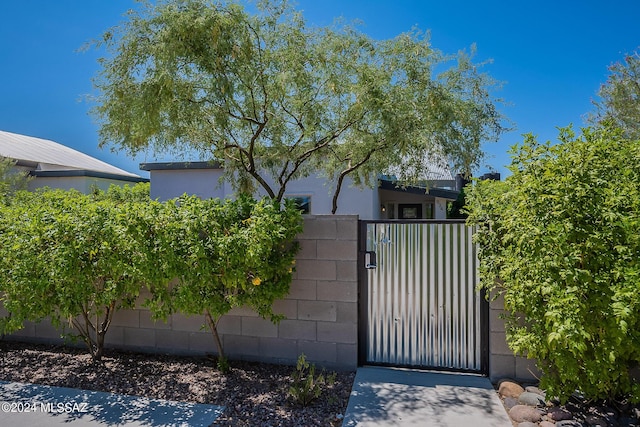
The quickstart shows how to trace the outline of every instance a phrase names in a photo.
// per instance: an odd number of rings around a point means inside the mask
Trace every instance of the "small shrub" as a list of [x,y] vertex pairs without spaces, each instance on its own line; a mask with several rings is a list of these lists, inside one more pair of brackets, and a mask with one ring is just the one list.
[[218,369],[221,373],[226,374],[230,372],[230,367],[228,359],[225,357],[223,358],[219,358],[216,365]]
[[305,354],[301,354],[298,359],[296,369],[292,374],[293,382],[289,390],[289,395],[298,405],[307,406],[314,400],[320,397],[327,386],[332,386],[335,381],[336,374],[332,373],[327,376],[323,370],[317,377],[315,374],[315,365],[307,362]]

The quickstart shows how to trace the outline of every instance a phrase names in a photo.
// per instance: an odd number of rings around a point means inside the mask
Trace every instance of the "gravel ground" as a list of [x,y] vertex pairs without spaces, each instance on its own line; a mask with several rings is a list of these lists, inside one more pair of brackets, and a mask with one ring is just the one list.
[[224,414],[212,425],[217,426],[338,426],[345,411],[355,374],[351,372],[338,372],[333,386],[327,388],[322,396],[305,408],[296,404],[287,396],[295,367],[236,361],[230,361],[231,372],[223,376],[215,367],[214,360],[206,357],[184,357],[107,351],[101,363],[93,364],[89,355],[81,349],[58,346],[29,344],[4,341],[0,341],[0,380],[22,382],[143,396],[147,398],[213,404],[225,406]]

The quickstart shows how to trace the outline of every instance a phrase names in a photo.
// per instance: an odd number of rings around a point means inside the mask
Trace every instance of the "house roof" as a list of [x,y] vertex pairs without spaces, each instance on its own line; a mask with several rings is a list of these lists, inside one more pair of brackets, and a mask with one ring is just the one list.
[[49,140],[7,132],[0,130],[0,156],[16,160],[18,164],[28,166],[38,171],[90,171],[114,177],[142,178],[138,175],[133,174],[66,146]]
[[452,200],[456,200],[459,194],[459,191],[450,189],[433,187],[425,187],[409,185],[401,185],[394,181],[386,179],[379,179],[379,188],[385,190],[412,194],[423,195],[427,194],[436,197]]
[[144,163],[140,163],[139,168],[144,171],[163,170],[171,170],[194,169],[220,169],[221,167],[220,163],[218,162],[197,161],[187,162],[177,161],[179,162],[166,162]]

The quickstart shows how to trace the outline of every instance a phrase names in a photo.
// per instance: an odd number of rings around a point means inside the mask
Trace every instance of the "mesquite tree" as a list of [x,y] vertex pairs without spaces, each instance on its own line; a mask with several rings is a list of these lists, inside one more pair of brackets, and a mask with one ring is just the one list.
[[598,93],[599,99],[593,102],[597,110],[590,117],[591,121],[596,123],[606,120],[611,121],[624,130],[627,137],[636,139],[640,139],[640,49],[626,55],[623,61],[616,62],[609,67],[610,74],[606,82],[601,87]]
[[426,35],[414,30],[389,40],[376,41],[350,26],[309,28],[301,15],[283,0],[258,1],[256,15],[250,15],[238,3],[207,0],[172,0],[144,3],[140,11],[131,11],[126,22],[106,32],[95,45],[106,48],[108,55],[101,59],[101,69],[94,83],[99,92],[93,112],[100,124],[100,142],[135,153],[150,148],[221,162],[234,188],[249,192],[259,188],[271,198],[281,200],[290,181],[319,172],[334,178],[334,213],[343,181],[348,175],[357,183],[375,184],[376,175],[398,165],[410,173],[406,180],[424,179],[427,174],[424,158],[433,157],[453,163],[460,172],[468,173],[482,160],[481,142],[496,140],[504,128],[490,91],[496,85],[465,52],[450,57],[433,48]]

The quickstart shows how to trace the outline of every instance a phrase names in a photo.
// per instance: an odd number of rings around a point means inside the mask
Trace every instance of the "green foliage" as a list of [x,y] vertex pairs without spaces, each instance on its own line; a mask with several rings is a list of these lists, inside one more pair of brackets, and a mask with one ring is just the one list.
[[600,99],[594,103],[597,109],[590,119],[594,122],[610,121],[624,130],[627,137],[633,139],[640,139],[640,52],[636,51],[625,56],[624,62],[617,62],[609,67],[610,74],[606,83],[602,85],[598,93]]
[[463,210],[466,203],[466,199],[465,186],[460,191],[455,201],[448,203],[447,208],[447,219],[466,219],[467,215]]
[[235,1],[193,0],[167,0],[144,3],[140,11],[130,12],[125,23],[105,33],[96,46],[105,48],[108,55],[100,60],[102,68],[94,83],[100,94],[93,112],[100,122],[100,140],[135,153],[150,147],[220,161],[225,165],[226,178],[237,190],[248,191],[260,186],[272,199],[281,200],[290,181],[321,171],[336,179],[334,210],[343,180],[349,174],[357,184],[375,184],[376,175],[398,165],[406,180],[426,177],[424,159],[431,155],[444,156],[465,173],[479,164],[482,157],[481,142],[497,139],[504,126],[489,90],[497,85],[472,62],[472,55],[462,52],[455,56],[446,56],[432,47],[427,36],[415,30],[389,40],[376,41],[347,24],[323,28],[308,27],[300,13],[292,9],[285,0],[258,1],[256,15],[250,15]]
[[327,387],[331,387],[335,381],[336,374],[334,373],[327,375],[323,372],[317,375],[315,373],[315,365],[307,362],[305,354],[301,354],[298,359],[296,369],[292,374],[293,382],[289,389],[289,395],[295,403],[304,406],[308,406],[311,402],[320,397]]
[[7,199],[11,197],[16,191],[25,190],[30,178],[26,172],[22,172],[16,169],[16,161],[0,156],[0,203],[9,201]]
[[490,181],[477,182],[467,194],[469,222],[477,226],[482,286],[497,295],[502,293],[508,313],[507,336],[510,347],[516,352],[536,359],[543,373],[542,385],[551,394],[565,399],[578,388],[590,399],[612,398],[630,393],[636,400],[640,399],[640,385],[631,379],[629,371],[640,362],[640,200],[640,141],[626,139],[621,131],[610,126],[583,130],[582,136],[576,137],[570,128],[560,130],[560,144],[541,144],[528,135],[523,144],[513,149],[512,174],[504,182]]
[[155,289],[156,300],[150,307],[157,317],[165,317],[174,310],[189,315],[204,315],[216,342],[219,359],[223,362],[224,354],[216,326],[220,317],[235,307],[246,306],[252,308],[262,317],[277,321],[282,317],[273,313],[272,305],[275,300],[288,294],[298,246],[293,240],[302,229],[302,217],[292,201],[287,201],[282,208],[278,202],[267,199],[258,202],[243,195],[236,200],[202,199],[192,196],[185,196],[166,204],[166,224],[162,232],[168,236],[164,242],[169,248],[163,249],[169,258],[169,269],[178,281],[165,289]]
[[103,351],[104,339],[115,311],[121,308],[132,307],[145,280],[145,273],[152,269],[144,264],[150,261],[138,250],[137,235],[132,230],[140,223],[136,220],[147,204],[129,197],[143,190],[118,189],[119,198],[111,198],[115,191],[105,194],[84,195],[76,191],[48,190],[35,193],[21,192],[16,194],[11,205],[4,207],[0,219],[0,232],[2,288],[5,308],[12,314],[3,324],[5,333],[21,327],[24,320],[39,321],[48,316],[55,325],[70,324],[86,344],[94,360],[100,360]]
[[148,183],[131,187],[111,187],[109,191],[85,195],[75,191],[48,190],[35,193],[18,192],[10,204],[0,206],[0,289],[4,305],[11,314],[0,322],[1,332],[11,332],[21,328],[25,320],[38,321],[48,317],[58,326],[69,324],[86,344],[95,360],[99,360],[103,352],[104,340],[116,310],[133,307],[144,286],[150,290],[150,296],[143,302],[159,319],[175,312],[204,315],[218,347],[220,370],[229,370],[216,329],[217,321],[233,307],[250,306],[261,316],[276,321],[282,317],[273,313],[272,303],[288,293],[298,246],[292,239],[301,231],[301,215],[292,201],[283,206],[272,200],[256,201],[245,196],[233,201],[205,200],[187,196],[164,203],[150,200]]

